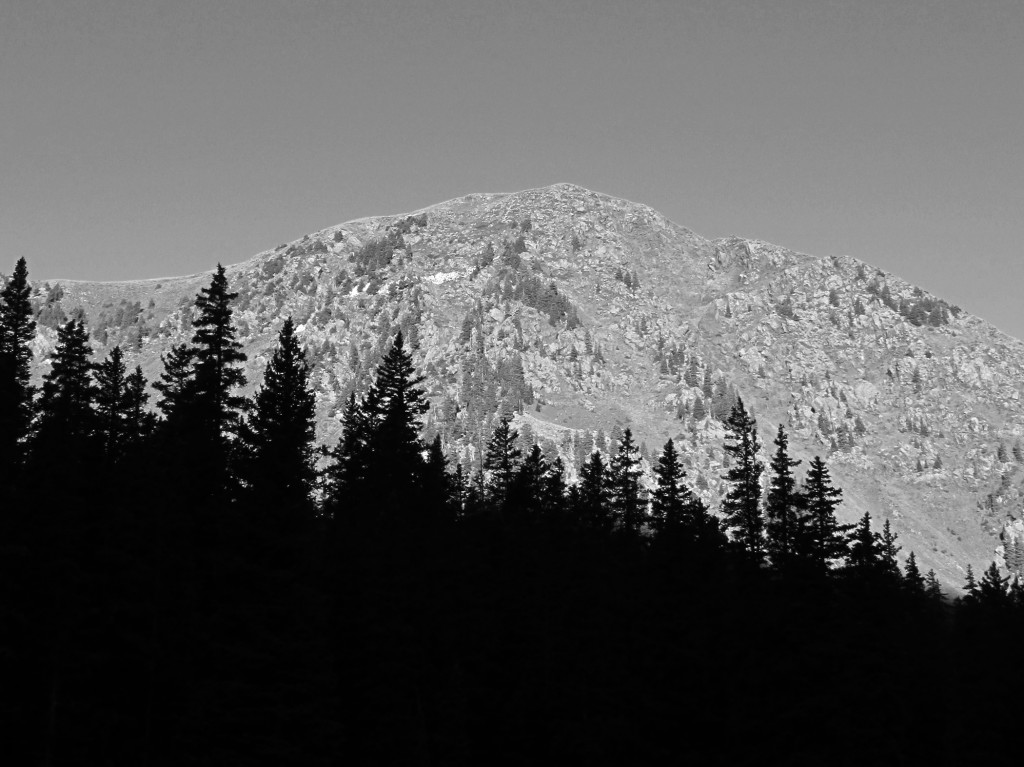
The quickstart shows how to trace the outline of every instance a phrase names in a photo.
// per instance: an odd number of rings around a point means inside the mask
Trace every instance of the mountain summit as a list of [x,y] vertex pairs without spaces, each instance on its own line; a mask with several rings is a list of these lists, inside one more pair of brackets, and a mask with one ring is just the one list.
[[[979,572],[994,557],[1018,571],[1024,554],[1024,525],[1019,518],[1024,411],[1020,395],[1024,371],[1024,345],[967,312],[852,257],[814,257],[752,239],[705,239],[646,206],[564,183],[515,193],[471,194],[407,214],[357,219],[307,235],[228,268],[231,287],[239,292],[234,315],[249,361],[248,380],[259,380],[283,320],[291,315],[314,368],[321,440],[333,441],[347,393],[362,388],[396,330],[403,329],[431,389],[427,431],[441,434],[451,457],[474,466],[498,416],[513,413],[521,434],[575,464],[595,447],[606,450],[626,425],[651,454],[672,437],[683,456],[690,479],[715,509],[724,488],[723,417],[738,394],[752,407],[768,446],[778,423],[787,425],[796,457],[824,456],[845,493],[840,515],[849,521],[869,510],[878,523],[890,518],[906,553],[914,550],[922,567],[959,586],[968,562]],[[61,281],[34,286],[39,332],[34,348],[39,371],[45,368],[59,321],[74,315],[86,317],[98,355],[120,343],[154,380],[162,353],[191,334],[192,300],[209,275],[119,283]]]

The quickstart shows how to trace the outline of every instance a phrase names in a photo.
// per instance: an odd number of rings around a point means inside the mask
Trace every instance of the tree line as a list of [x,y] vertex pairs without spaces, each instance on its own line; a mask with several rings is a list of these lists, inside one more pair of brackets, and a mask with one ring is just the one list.
[[897,537],[887,523],[877,532],[868,513],[849,526],[835,516],[843,494],[818,456],[800,479],[782,425],[766,466],[756,421],[738,397],[727,419],[728,490],[716,515],[693,490],[673,440],[663,445],[648,488],[632,432],[624,429],[611,456],[595,450],[573,474],[535,445],[524,451],[510,420],[499,420],[477,472],[449,463],[440,436],[426,444],[420,435],[427,393],[399,332],[364,390],[348,397],[337,444],[317,447],[310,370],[292,320],[286,319],[255,395],[243,398],[245,356],[233,328],[231,291],[222,266],[195,299],[192,338],[168,350],[152,392],[139,367],[129,371],[119,347],[95,362],[86,325],[78,318],[60,325],[50,364],[37,389],[29,375],[35,331],[26,263],[22,258],[0,294],[0,706],[11,735],[6,749],[25,764],[520,764],[544,759],[615,764],[685,759],[742,764],[776,755],[791,763],[949,763],[999,754],[1011,741],[1015,722],[1001,649],[1024,629],[1024,596],[993,564],[978,581],[970,568],[963,600],[945,600],[934,572],[922,574],[912,552],[901,569]]

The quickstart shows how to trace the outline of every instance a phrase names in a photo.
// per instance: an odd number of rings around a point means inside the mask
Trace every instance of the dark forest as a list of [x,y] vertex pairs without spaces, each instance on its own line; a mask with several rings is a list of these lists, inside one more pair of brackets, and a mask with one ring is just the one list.
[[[50,367],[37,387],[29,376],[35,323],[24,259],[0,292],[0,710],[8,765],[310,765],[649,764],[973,764],[1019,750],[1016,654],[1024,628],[1024,588],[993,565],[976,577],[970,568],[962,596],[944,593],[933,572],[923,573],[887,523],[840,524],[842,494],[820,457],[806,464],[791,459],[784,427],[764,446],[754,417],[737,397],[727,417],[728,491],[719,509],[709,509],[693,491],[672,440],[661,448],[650,488],[643,482],[639,449],[627,428],[610,456],[596,452],[572,472],[538,448],[523,451],[511,422],[503,419],[490,438],[481,472],[450,463],[440,438],[423,441],[426,389],[399,332],[363,393],[346,402],[341,440],[324,448],[316,445],[310,369],[291,319],[280,328],[277,348],[253,397],[242,397],[244,357],[232,323],[232,294],[222,267],[196,298],[192,340],[167,352],[161,377],[150,383],[115,347],[105,360],[93,359],[88,328],[79,317],[60,324]],[[910,308],[930,322],[943,307]],[[520,291],[536,288],[509,281],[498,289]]]

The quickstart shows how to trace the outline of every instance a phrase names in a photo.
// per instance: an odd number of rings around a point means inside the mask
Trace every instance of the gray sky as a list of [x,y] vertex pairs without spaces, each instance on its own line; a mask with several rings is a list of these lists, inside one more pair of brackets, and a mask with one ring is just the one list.
[[816,254],[851,254],[897,273],[1024,338],[1019,296],[1024,276],[1024,5],[1020,0],[829,1],[493,0],[308,2],[155,0],[0,0],[0,271],[24,254],[36,278],[124,279],[189,273],[240,260],[306,232],[359,216],[406,211],[470,192],[509,191],[565,181],[643,202],[707,237],[739,233]]

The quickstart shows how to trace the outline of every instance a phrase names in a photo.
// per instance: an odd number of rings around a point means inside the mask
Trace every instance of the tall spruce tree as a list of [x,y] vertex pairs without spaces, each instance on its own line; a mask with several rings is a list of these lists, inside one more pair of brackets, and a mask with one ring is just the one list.
[[1010,598],[1007,586],[1010,579],[1001,575],[998,567],[993,560],[983,574],[982,579],[978,582],[976,592],[978,602],[982,607],[997,609],[1004,609],[1010,605]]
[[719,523],[710,513],[703,501],[693,493],[692,489],[685,483],[686,475],[673,440],[669,439],[666,443],[654,469],[656,484],[651,497],[651,517],[657,540],[672,546],[683,544],[701,543],[705,545],[717,545],[721,535]]
[[[99,446],[105,460],[109,463],[116,463],[131,448],[143,425],[133,421],[141,417],[139,410],[145,404],[133,401],[140,396],[127,372],[120,346],[115,346],[104,360],[94,367],[95,391],[95,405]],[[141,396],[146,396],[143,388]]]
[[450,522],[456,518],[460,512],[465,481],[460,470],[453,476],[448,467],[448,460],[445,454],[440,434],[436,434],[429,446],[423,470],[422,505],[431,524],[440,525]]
[[910,552],[905,566],[903,579],[906,589],[912,594],[918,596],[926,594],[926,579],[921,573],[916,560],[916,556],[914,552]]
[[126,446],[133,447],[152,434],[155,426],[155,415],[146,408],[150,396],[147,390],[148,383],[142,371],[141,366],[137,366],[134,370],[127,375],[125,382],[124,397],[122,402],[123,426]]
[[583,526],[602,533],[610,532],[614,525],[609,472],[600,452],[596,449],[579,471],[579,483],[575,486],[573,495],[576,517]]
[[639,451],[633,439],[631,429],[627,427],[618,441],[617,450],[610,463],[609,479],[613,514],[620,530],[634,536],[640,533],[647,516],[647,502],[646,493],[640,482],[642,474]]
[[901,575],[899,568],[898,558],[898,554],[902,547],[897,544],[898,535],[892,531],[891,521],[887,519],[883,526],[883,531],[880,540],[880,544],[881,566],[883,571],[887,576],[895,581],[899,579]]
[[379,460],[373,461],[374,480],[390,502],[393,510],[403,512],[411,510],[415,503],[416,489],[421,480],[423,444],[420,435],[423,415],[429,407],[422,384],[425,378],[416,372],[410,352],[406,350],[403,335],[400,330],[376,371],[374,387],[376,399],[377,428],[371,438],[371,450]]
[[209,286],[201,289],[194,303],[198,314],[193,324],[195,331],[192,338],[194,348],[196,400],[202,420],[209,430],[213,445],[226,467],[229,440],[238,432],[241,412],[246,403],[237,390],[245,385],[246,379],[242,365],[247,359],[238,340],[232,320],[233,312],[231,304],[239,294],[229,291],[224,267],[219,263]]
[[941,586],[933,569],[929,569],[929,570],[925,577],[925,591],[928,596],[935,600],[941,600],[943,597],[943,592]]
[[511,427],[508,418],[502,418],[493,432],[487,447],[483,467],[487,472],[487,491],[490,502],[496,509],[504,510],[508,504],[519,469],[521,452],[517,446],[518,433]]
[[194,372],[195,350],[186,344],[176,344],[167,352],[161,355],[163,368],[159,380],[154,383],[154,388],[162,395],[157,405],[166,422],[164,426],[176,431],[182,428],[190,416],[194,414],[195,386]]
[[799,548],[799,540],[805,534],[804,499],[796,486],[796,479],[792,471],[802,461],[790,459],[788,451],[788,436],[780,423],[775,441],[776,449],[770,463],[771,477],[765,505],[766,519],[766,542],[768,555],[773,565],[780,568],[786,568],[792,563]]
[[544,512],[545,480],[549,470],[548,464],[539,445],[534,443],[520,465],[513,484],[512,493],[512,505],[516,513],[521,514],[527,519],[538,520]]
[[550,521],[566,519],[567,493],[564,464],[559,456],[549,463],[547,471],[544,476],[542,491],[542,514]]
[[237,489],[241,417],[246,401],[237,390],[246,383],[242,366],[246,359],[233,324],[231,304],[238,294],[229,291],[225,270],[219,264],[208,287],[201,289],[195,300],[194,332],[190,345],[177,345],[163,357],[164,369],[160,380],[153,386],[163,395],[157,405],[165,417],[163,429],[165,451],[172,464],[167,467],[176,483],[188,476],[188,486],[183,489],[193,502],[215,501],[233,497]]
[[849,533],[849,543],[847,557],[847,567],[850,573],[863,580],[872,578],[880,572],[882,567],[881,536],[872,530],[870,513],[866,512]]
[[369,496],[369,469],[371,462],[370,446],[371,438],[377,427],[377,390],[373,386],[361,400],[354,392],[350,394],[342,414],[342,435],[331,452],[332,464],[325,470],[327,490],[327,505],[330,515],[335,516],[347,506],[358,513]]
[[724,478],[729,482],[729,489],[722,503],[722,509],[727,529],[732,532],[733,538],[750,559],[757,563],[762,562],[765,554],[764,521],[761,506],[761,476],[764,470],[764,465],[759,457],[760,446],[755,419],[748,413],[741,398],[737,399],[726,423],[728,434],[724,448],[732,463]]
[[845,559],[848,553],[848,535],[853,526],[839,524],[834,513],[842,498],[842,490],[833,486],[829,470],[820,456],[815,456],[809,466],[802,491],[806,521],[798,541],[800,545],[799,558],[808,562],[824,573],[837,563]]
[[255,395],[248,417],[246,433],[248,452],[246,480],[255,502],[264,507],[273,509],[286,517],[310,510],[314,479],[315,396],[310,386],[310,369],[296,334],[293,321],[290,316],[285,321],[279,334],[277,347],[265,371],[262,385]]
[[964,591],[965,595],[964,599],[970,603],[977,601],[979,593],[979,586],[973,571],[972,565],[969,562],[966,567]]
[[70,320],[58,329],[56,345],[50,369],[44,377],[38,405],[38,414],[35,430],[33,452],[40,463],[77,464],[94,458],[94,440],[97,424],[93,407],[96,391],[91,375],[93,367],[88,333],[81,321]]
[[684,483],[686,473],[679,459],[679,455],[673,440],[669,439],[665,444],[654,470],[656,485],[651,497],[651,511],[652,525],[657,536],[675,537],[684,525],[684,512],[689,496],[693,494]]
[[31,289],[28,282],[28,272],[25,259],[21,258],[16,263],[13,274],[0,292],[0,488],[6,489],[17,479],[33,414],[32,405],[33,390],[30,384],[30,365],[32,354],[29,344],[36,334],[30,298]]

